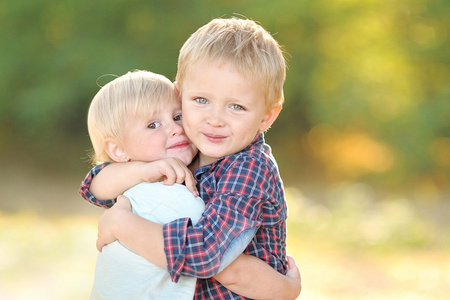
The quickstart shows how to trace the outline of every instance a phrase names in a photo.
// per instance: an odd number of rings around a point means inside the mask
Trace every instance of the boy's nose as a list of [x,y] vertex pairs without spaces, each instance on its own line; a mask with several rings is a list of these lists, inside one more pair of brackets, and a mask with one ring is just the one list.
[[216,127],[220,127],[224,125],[223,118],[223,114],[224,112],[217,108],[211,110],[207,120],[210,125]]

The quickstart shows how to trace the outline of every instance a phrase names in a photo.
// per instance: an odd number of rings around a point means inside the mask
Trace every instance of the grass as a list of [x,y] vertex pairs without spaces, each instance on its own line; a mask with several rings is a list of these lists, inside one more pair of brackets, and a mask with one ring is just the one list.
[[450,282],[449,225],[438,218],[445,206],[435,203],[434,209],[420,207],[402,197],[391,197],[383,201],[375,201],[366,186],[350,184],[339,188],[329,193],[329,199],[319,203],[303,196],[299,190],[292,188],[287,190],[287,195],[290,213],[288,224],[288,248],[290,253],[294,255],[301,270],[303,289],[300,299],[394,299],[398,300],[439,299],[447,299]]
[[[347,186],[345,192],[333,194],[334,202],[325,201],[320,203],[307,198],[297,189],[287,188],[290,215],[288,225],[288,251],[294,255],[302,273],[303,289],[300,299],[397,299],[446,299],[450,282],[449,227],[444,223],[438,222],[429,215],[423,213],[407,199],[399,198],[378,202],[365,195],[361,186]],[[97,217],[101,211],[93,207],[87,207],[95,213],[48,214],[32,211],[0,212],[0,299],[40,299],[51,300],[88,299],[92,283],[97,252],[95,248]],[[78,201],[77,196],[73,195],[74,201]]]
[[0,299],[44,299],[48,300],[55,299],[88,299],[90,287],[92,283],[96,256],[95,242],[96,236],[96,218],[77,216],[51,218],[39,216],[33,213],[19,213],[11,215],[0,214]]

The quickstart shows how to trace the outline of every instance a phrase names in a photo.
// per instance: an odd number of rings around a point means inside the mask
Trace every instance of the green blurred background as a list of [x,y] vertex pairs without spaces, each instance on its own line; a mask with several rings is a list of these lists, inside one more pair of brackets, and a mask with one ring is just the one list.
[[[121,75],[132,69],[144,69],[163,74],[172,80],[175,76],[178,51],[191,33],[215,17],[245,16],[261,23],[283,45],[289,65],[285,87],[286,102],[283,111],[265,137],[273,149],[286,185],[290,211],[289,228],[289,248],[301,266],[305,286],[302,299],[364,299],[378,298],[409,299],[408,292],[401,292],[418,285],[419,279],[406,275],[416,272],[428,282],[412,293],[420,299],[443,294],[441,288],[450,285],[450,275],[443,270],[449,266],[450,202],[450,5],[448,0],[365,0],[191,1],[144,1],[118,0],[76,1],[24,0],[0,2],[0,69],[3,75],[0,81],[0,161],[4,170],[0,176],[3,192],[0,198],[0,246],[0,298],[25,299],[24,291],[16,286],[33,282],[32,296],[41,295],[35,290],[53,280],[38,280],[55,258],[55,253],[85,242],[90,248],[95,242],[95,220],[101,210],[86,204],[77,195],[78,186],[90,166],[86,158],[90,145],[86,125],[87,108],[98,88],[112,78],[104,74]],[[87,258],[86,269],[79,270],[80,281],[70,279],[73,290],[61,283],[67,293],[57,294],[42,290],[43,299],[84,299],[90,288],[95,249],[87,255],[83,247],[69,260],[78,261],[82,252]],[[81,230],[89,223],[90,240],[78,241],[79,233],[68,224],[79,224]],[[37,275],[24,282],[25,262],[34,266]],[[32,252],[26,244],[40,245],[44,236],[50,236],[44,247]],[[425,262],[414,270],[408,262],[417,262],[419,257]],[[78,267],[70,265],[53,271],[63,273]],[[392,262],[404,261],[402,267],[394,268]],[[430,258],[439,257],[439,264]]]

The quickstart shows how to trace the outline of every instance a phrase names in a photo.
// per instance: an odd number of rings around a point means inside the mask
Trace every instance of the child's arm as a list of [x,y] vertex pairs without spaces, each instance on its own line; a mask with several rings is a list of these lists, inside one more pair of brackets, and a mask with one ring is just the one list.
[[[119,196],[115,205],[110,209],[104,212],[99,221],[99,233],[97,243],[98,250],[101,251],[102,247],[118,239],[127,247],[151,262],[163,268],[167,267],[167,259],[164,250],[164,241],[162,225],[146,220],[131,212],[131,206],[129,200],[123,196]],[[215,279],[234,292],[250,298],[263,299],[295,299],[300,292],[301,288],[300,276],[298,272],[298,268],[294,264],[290,264],[291,269],[288,273],[288,276],[283,276],[261,260],[255,257],[246,255],[241,255],[223,271],[215,276]]]
[[227,288],[237,294],[254,299],[296,299],[299,295],[301,291],[301,277],[297,266],[293,257],[288,256],[289,268],[287,276],[282,275],[272,268],[262,260],[253,256],[242,254],[223,271],[213,277]]
[[128,248],[132,250],[136,253],[154,264],[164,268],[168,265],[164,249],[163,225],[149,221],[131,212],[131,204],[127,197],[123,196],[119,196],[115,205],[103,213],[99,219],[98,228],[98,237],[96,245],[98,249],[101,253],[103,246],[119,240]]
[[90,192],[98,200],[113,199],[122,194],[128,189],[137,184],[145,181],[149,182],[164,181],[164,183],[170,185],[176,182],[181,183],[185,182],[187,188],[196,195],[196,185],[192,174],[180,159],[173,158],[169,158],[147,163],[143,162],[112,163],[107,166],[93,178],[88,188]]

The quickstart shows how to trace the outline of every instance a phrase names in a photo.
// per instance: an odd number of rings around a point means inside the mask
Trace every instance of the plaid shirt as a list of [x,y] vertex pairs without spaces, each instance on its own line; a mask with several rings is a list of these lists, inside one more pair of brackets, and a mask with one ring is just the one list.
[[220,266],[220,259],[225,251],[239,234],[249,229],[258,228],[256,234],[244,252],[260,258],[281,273],[286,274],[286,226],[287,210],[282,181],[280,177],[276,163],[271,153],[270,147],[265,143],[262,133],[246,148],[240,152],[220,159],[213,164],[197,169],[194,174],[199,188],[200,196],[206,203],[206,209],[198,223],[193,227],[188,219],[179,219],[164,225],[165,249],[168,262],[168,269],[170,274],[175,281],[182,275],[198,277],[195,299],[246,299],[233,293],[211,277],[216,274]]
[[79,191],[79,194],[87,201],[97,206],[99,206],[105,208],[109,208],[113,206],[113,205],[116,201],[116,199],[108,200],[97,200],[94,196],[89,190],[92,180],[92,178],[98,174],[105,166],[109,165],[109,163],[105,163],[97,165],[95,167],[91,169],[81,184]]
[[[195,299],[246,299],[227,289],[217,281],[211,277],[218,273],[222,256],[227,249],[240,233],[250,230],[258,229],[254,237],[244,252],[260,258],[282,274],[286,273],[287,262],[286,257],[286,227],[287,209],[282,181],[275,160],[272,155],[270,147],[265,143],[262,133],[246,148],[240,152],[220,159],[213,164],[199,168],[194,172],[197,182],[201,198],[205,201],[206,209],[196,226],[192,226],[189,218],[179,219],[164,225],[165,250],[168,263],[168,270],[173,280],[177,281],[180,275],[184,275],[198,278],[196,289]],[[89,191],[91,179],[105,167],[104,163],[93,168],[85,178],[78,193],[90,203],[106,208],[111,207],[116,200],[98,201]]]

